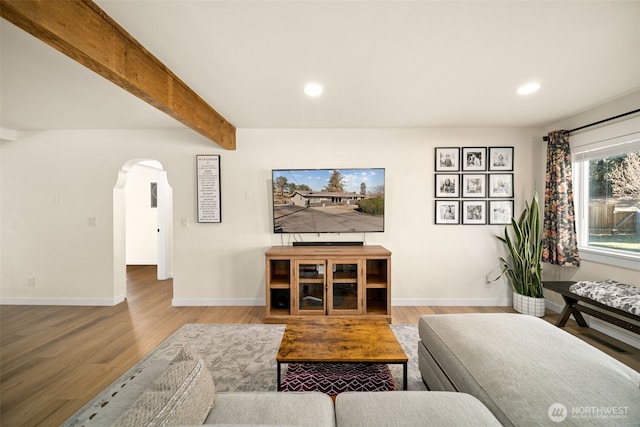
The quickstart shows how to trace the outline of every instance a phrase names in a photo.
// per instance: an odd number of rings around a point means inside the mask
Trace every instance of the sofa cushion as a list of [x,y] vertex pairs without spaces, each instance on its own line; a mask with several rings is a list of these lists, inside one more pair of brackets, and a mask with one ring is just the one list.
[[138,399],[131,408],[118,419],[115,426],[153,426],[191,424],[202,424],[209,413],[214,400],[214,385],[210,374],[202,358],[194,352],[186,345],[180,353],[162,374]]
[[[566,408],[564,425],[585,425],[604,421],[595,417],[583,417],[585,410],[608,411],[612,408],[625,412],[624,416],[614,420],[617,425],[636,425],[640,415],[640,374],[594,347],[539,318],[517,314],[479,314],[422,315],[419,322],[419,336],[425,349],[433,358],[432,368],[441,370],[456,390],[471,394],[483,402],[503,425],[538,425],[553,424],[549,414],[555,407]],[[436,388],[426,379],[429,389]]]
[[500,426],[499,422],[479,400],[468,394],[453,392],[404,391],[400,392],[372,392],[368,393],[350,392],[342,393],[337,396],[335,406],[337,425],[341,427],[399,427],[410,426],[414,427],[427,426]]
[[285,393],[281,392],[231,392],[227,393],[216,393],[214,405],[204,424],[214,424],[243,425],[262,424],[280,426],[295,426],[306,427],[335,426],[335,417],[333,401],[328,395],[317,392],[296,393],[292,392]]

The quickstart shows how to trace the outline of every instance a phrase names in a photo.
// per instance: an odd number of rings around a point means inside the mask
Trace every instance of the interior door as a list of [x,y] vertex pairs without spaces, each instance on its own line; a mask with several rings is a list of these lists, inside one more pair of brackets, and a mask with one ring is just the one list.
[[166,171],[158,171],[158,177],[157,192],[158,236],[157,276],[158,280],[165,280],[172,277],[172,189],[169,185]]

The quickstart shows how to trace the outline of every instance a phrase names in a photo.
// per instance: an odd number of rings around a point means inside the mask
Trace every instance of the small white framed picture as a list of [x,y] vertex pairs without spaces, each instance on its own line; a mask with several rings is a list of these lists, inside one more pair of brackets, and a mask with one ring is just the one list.
[[462,218],[462,224],[486,224],[486,201],[482,200],[464,200],[462,203],[462,210],[461,214]]
[[486,174],[463,174],[461,188],[462,186],[462,197],[467,198],[483,198],[487,197],[486,188],[487,177]]
[[489,203],[489,224],[511,224],[511,220],[513,216],[514,202],[511,200],[490,200]]
[[462,171],[486,171],[486,163],[487,147],[463,147],[462,150]]
[[513,183],[513,174],[489,174],[489,198],[510,198],[514,196]]
[[442,171],[460,171],[460,149],[457,147],[436,147],[435,150],[435,171],[439,172]]
[[460,202],[456,200],[435,200],[435,224],[459,224],[459,210]]
[[514,159],[514,147],[489,147],[489,153],[488,157],[489,165],[489,171],[513,171],[514,165],[513,161]]
[[435,174],[435,198],[455,198],[459,197],[460,191],[460,174]]

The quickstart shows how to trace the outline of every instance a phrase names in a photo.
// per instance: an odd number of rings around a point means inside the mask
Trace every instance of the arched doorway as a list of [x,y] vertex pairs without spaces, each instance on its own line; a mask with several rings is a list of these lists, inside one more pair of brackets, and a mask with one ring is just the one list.
[[[134,247],[137,253],[133,257],[137,259],[136,263],[157,264],[157,274],[158,280],[172,279],[172,189],[168,181],[167,173],[160,162],[147,159],[135,159],[126,162],[118,173],[118,178],[113,190],[113,215],[114,279],[114,295],[126,295],[126,266],[132,257],[130,253]],[[127,223],[132,221],[132,217],[141,222],[144,226],[127,227]],[[150,254],[148,249],[149,245],[155,246],[155,254]],[[152,228],[144,233],[137,232],[142,228]],[[128,228],[136,230],[136,234],[127,231]],[[139,187],[142,183],[144,190],[141,192]],[[130,242],[135,239],[135,246]]]

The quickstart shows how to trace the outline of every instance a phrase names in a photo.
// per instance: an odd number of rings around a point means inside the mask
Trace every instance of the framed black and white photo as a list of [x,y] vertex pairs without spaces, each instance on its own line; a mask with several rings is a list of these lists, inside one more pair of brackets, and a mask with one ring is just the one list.
[[488,157],[489,165],[489,171],[513,171],[514,165],[514,147],[489,147],[489,153]]
[[486,224],[487,220],[486,215],[486,201],[480,200],[464,200],[462,203],[462,210],[461,214],[462,220],[462,224]]
[[486,171],[486,156],[487,151],[486,147],[463,147],[462,150],[462,162],[462,171]]
[[489,174],[489,198],[509,198],[514,197],[513,182],[513,174]]
[[439,172],[442,171],[460,171],[460,149],[457,147],[436,147],[435,150],[435,171]]
[[486,188],[487,176],[486,174],[462,174],[462,182],[461,186],[462,192],[462,197],[467,198],[486,198],[487,196]]
[[435,200],[435,224],[459,224],[459,201],[440,200]]
[[490,200],[489,203],[489,224],[511,224],[511,220],[513,216],[514,204],[513,200]]
[[460,174],[435,174],[435,198],[455,198],[459,197],[460,193]]

